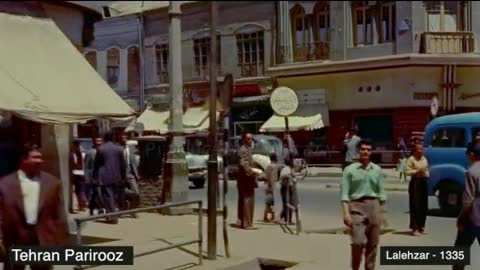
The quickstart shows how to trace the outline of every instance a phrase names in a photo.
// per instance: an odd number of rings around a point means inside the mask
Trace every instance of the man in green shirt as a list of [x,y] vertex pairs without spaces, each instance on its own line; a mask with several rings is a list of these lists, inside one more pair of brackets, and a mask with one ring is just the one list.
[[382,222],[385,218],[383,208],[386,198],[383,183],[384,179],[384,175],[380,167],[370,161],[370,157],[372,149],[372,143],[366,139],[359,142],[359,160],[345,168],[342,179],[341,188],[341,199],[342,203],[344,224],[349,228],[352,241],[352,270],[359,270],[364,250],[365,252],[365,270],[373,270],[375,265],[381,227]]

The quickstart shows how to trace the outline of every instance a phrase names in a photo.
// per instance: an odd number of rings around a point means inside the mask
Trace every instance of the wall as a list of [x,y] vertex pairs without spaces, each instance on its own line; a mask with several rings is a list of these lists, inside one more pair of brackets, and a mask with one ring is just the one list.
[[480,2],[476,1],[471,1],[472,9],[472,32],[474,33],[475,39],[475,53],[479,53],[480,51],[480,41],[479,43],[480,35]]
[[[480,87],[478,81],[478,77],[480,73],[480,67],[457,67],[457,75],[456,82],[461,85],[457,88],[457,107],[474,107],[478,108],[480,103]],[[476,96],[469,98],[465,99],[461,99],[461,94],[471,95],[476,93]]]
[[[400,68],[380,70],[361,71],[355,72],[330,74],[285,78],[278,78],[279,85],[287,86],[295,90],[314,89],[323,88],[327,90],[327,102],[330,110],[370,109],[379,108],[420,107],[430,105],[430,100],[415,100],[413,96],[415,92],[423,92],[435,93],[439,91],[439,85],[442,80],[442,67],[408,67],[406,68]],[[378,92],[374,89],[378,85],[382,89]],[[370,93],[365,90],[370,86],[373,88]],[[358,91],[359,87],[363,87],[363,92]]]
[[44,9],[47,16],[51,17],[62,31],[75,45],[80,46],[83,44],[82,39],[84,23],[84,16],[82,12],[73,8],[55,5],[53,4],[42,2],[43,9]]

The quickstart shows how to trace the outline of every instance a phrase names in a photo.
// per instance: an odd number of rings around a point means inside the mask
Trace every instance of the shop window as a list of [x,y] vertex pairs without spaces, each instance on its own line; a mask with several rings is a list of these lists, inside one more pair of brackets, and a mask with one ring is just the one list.
[[156,64],[157,72],[157,76],[159,79],[160,83],[168,83],[169,78],[167,77],[169,76],[168,71],[169,47],[168,43],[164,44],[159,44],[155,46]]
[[251,33],[241,33],[236,35],[237,45],[237,51],[238,53],[237,58],[238,68],[240,72],[241,77],[252,77],[259,76],[263,75],[264,71],[264,31],[258,31]]
[[465,147],[465,128],[445,128],[443,129],[438,129],[433,135],[431,145],[433,147],[449,148],[460,147]]
[[[210,37],[204,37],[200,38],[194,39],[194,43],[193,47],[194,51],[194,55],[195,75],[201,77],[206,77],[209,73],[209,67],[210,41]],[[220,35],[217,35],[217,59],[218,71],[222,70],[221,69],[221,39]]]
[[107,51],[107,80],[109,84],[113,87],[118,83],[119,77],[119,66],[120,62],[119,55],[119,49],[115,48],[112,48]]
[[392,116],[381,115],[377,116],[375,115],[373,116],[361,116],[356,118],[355,121],[358,127],[359,131],[359,136],[362,138],[367,138],[373,141],[374,146],[385,146],[389,145],[393,143],[393,123]]

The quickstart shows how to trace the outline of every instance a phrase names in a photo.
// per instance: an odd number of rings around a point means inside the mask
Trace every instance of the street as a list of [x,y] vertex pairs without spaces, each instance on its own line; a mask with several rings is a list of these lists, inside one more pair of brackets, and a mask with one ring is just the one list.
[[[389,228],[395,230],[389,233],[388,238],[380,245],[419,246],[452,246],[456,236],[456,219],[451,217],[442,217],[439,213],[437,200],[434,196],[429,198],[429,215],[427,219],[427,235],[417,238],[409,235],[408,224],[409,220],[408,207],[408,191],[387,192],[387,205]],[[343,227],[339,197],[339,190],[335,188],[325,188],[324,182],[317,178],[310,177],[297,184],[300,200],[301,217],[304,231],[313,235],[329,233]],[[236,217],[236,204],[237,197],[236,182],[229,181],[227,201],[229,210],[229,222],[234,224]],[[264,199],[263,182],[256,191],[255,206],[255,220],[259,220],[263,217]],[[480,269],[480,258],[475,255],[480,253],[480,247],[475,243],[471,250],[471,269]],[[189,199],[202,199],[206,208],[207,200],[206,196],[207,188],[202,189],[190,189]],[[281,201],[278,185],[275,195],[275,207],[276,215],[280,214]],[[444,266],[424,266],[416,269],[450,269]],[[379,269],[405,269],[405,266],[379,266]],[[337,177],[328,182],[341,181]],[[347,246],[349,240],[345,239]],[[222,184],[219,189],[222,190]]]

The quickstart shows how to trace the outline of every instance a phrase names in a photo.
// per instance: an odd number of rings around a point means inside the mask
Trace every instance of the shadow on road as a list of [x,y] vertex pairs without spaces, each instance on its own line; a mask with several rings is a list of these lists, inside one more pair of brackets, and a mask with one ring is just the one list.
[[459,215],[455,213],[450,214],[442,213],[443,212],[439,209],[429,209],[427,214],[428,216],[439,217],[444,217],[455,218]]

